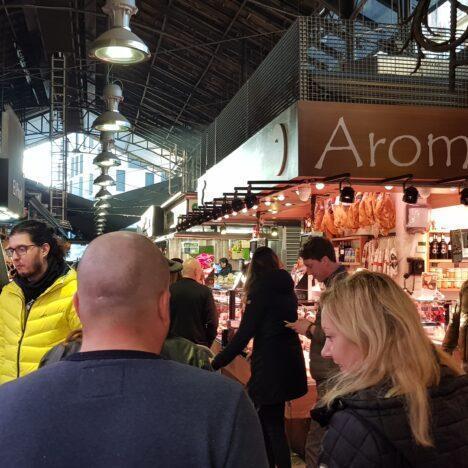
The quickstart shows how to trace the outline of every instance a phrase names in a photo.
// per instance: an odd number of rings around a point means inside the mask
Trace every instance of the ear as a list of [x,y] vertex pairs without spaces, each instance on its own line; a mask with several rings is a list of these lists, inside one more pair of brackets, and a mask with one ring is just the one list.
[[50,245],[48,243],[44,243],[41,247],[41,251],[43,255],[43,257],[47,257],[50,251]]
[[170,321],[169,303],[170,297],[170,293],[167,288],[160,296],[158,303],[158,316],[163,326],[166,331],[169,329]]
[[74,296],[73,297],[73,303],[75,310],[77,314],[81,321],[80,310],[80,306],[78,292],[75,292]]

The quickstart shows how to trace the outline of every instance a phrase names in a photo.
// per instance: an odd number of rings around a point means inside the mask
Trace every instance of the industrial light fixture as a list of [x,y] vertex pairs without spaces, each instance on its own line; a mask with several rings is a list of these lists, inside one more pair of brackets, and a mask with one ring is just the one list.
[[99,200],[94,203],[94,208],[104,208],[104,209],[112,207],[111,206],[111,204],[106,200]]
[[[99,167],[104,167],[119,166],[121,163],[117,156],[109,150],[110,143],[112,140],[107,137],[101,138],[102,151],[93,159],[93,164]],[[102,132],[101,135],[106,134],[112,135],[112,132]]]
[[468,187],[464,187],[460,192],[460,203],[466,206],[468,206]]
[[350,183],[349,179],[345,179],[340,181],[339,186],[339,190],[340,194],[339,199],[341,203],[347,204],[351,204],[354,202],[355,196],[355,192],[351,185],[345,186],[347,187],[342,187],[342,184],[347,181],[349,185],[350,184]]
[[146,44],[135,34],[130,30],[130,20],[131,16],[137,13],[138,9],[135,4],[135,0],[108,0],[102,9],[111,19],[112,25],[110,29],[99,36],[93,43],[90,50],[90,57],[95,58],[108,63],[123,64],[133,64],[141,62],[149,58],[151,54]]
[[106,103],[107,110],[94,120],[92,127],[97,130],[102,131],[117,132],[130,130],[131,126],[130,122],[118,111],[119,104],[123,99],[122,90],[119,85],[114,83],[105,85],[103,92],[103,98]]
[[402,197],[403,202],[407,203],[408,204],[416,204],[418,200],[419,196],[419,192],[417,188],[413,186],[406,187],[406,183],[411,179],[407,179],[403,184],[403,199]]
[[271,236],[273,237],[277,237],[278,235],[278,228],[276,227],[272,227],[271,230]]
[[325,184],[322,182],[317,182],[315,186],[317,190],[321,190],[325,188]]
[[227,233],[227,229],[225,224],[223,224],[220,229],[220,234],[222,235],[226,235]]
[[114,180],[108,173],[108,167],[102,167],[102,172],[98,177],[94,179],[94,185],[99,185],[103,187],[107,187],[116,185]]
[[95,198],[95,199],[100,200],[107,200],[111,198],[112,196],[110,192],[104,187],[100,187],[102,188],[96,193]]
[[[224,200],[221,206],[222,214],[223,212],[224,216],[232,214],[233,213],[233,209],[230,203],[228,203],[226,197],[224,197]],[[226,216],[228,217],[230,216]]]
[[101,210],[96,211],[95,215],[98,217],[101,217],[109,214],[109,212],[108,211],[104,209],[99,209]]

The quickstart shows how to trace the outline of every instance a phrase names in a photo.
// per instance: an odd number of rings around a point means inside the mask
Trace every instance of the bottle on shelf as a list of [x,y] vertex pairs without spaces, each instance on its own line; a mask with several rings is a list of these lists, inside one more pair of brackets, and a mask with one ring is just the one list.
[[434,233],[431,237],[430,244],[429,243],[430,255],[430,259],[437,259],[438,257],[438,243],[435,235]]
[[344,243],[342,242],[340,242],[339,255],[339,262],[343,263],[345,260],[345,250]]
[[452,247],[451,240],[450,236],[447,236],[446,239],[447,244],[448,258],[449,259],[451,260],[452,258]]
[[442,237],[440,233],[437,236],[437,244],[438,248],[437,253],[437,259],[441,259],[442,258],[441,256],[442,252],[441,254],[442,244],[441,246],[442,241]]
[[448,259],[448,246],[444,236],[442,236],[440,243],[440,259]]

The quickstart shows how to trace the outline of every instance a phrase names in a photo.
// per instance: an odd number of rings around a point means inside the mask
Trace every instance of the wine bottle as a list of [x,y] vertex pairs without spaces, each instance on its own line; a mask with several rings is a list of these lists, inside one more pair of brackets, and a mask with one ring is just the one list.
[[448,259],[448,246],[444,236],[443,238],[442,236],[440,243],[440,259]]
[[438,257],[438,245],[437,240],[435,235],[432,235],[432,239],[430,243],[430,258],[433,259],[437,259]]

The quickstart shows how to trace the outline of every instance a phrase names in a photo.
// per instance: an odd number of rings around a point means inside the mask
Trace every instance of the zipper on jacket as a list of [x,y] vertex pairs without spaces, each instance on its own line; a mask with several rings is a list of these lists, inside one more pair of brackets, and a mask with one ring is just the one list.
[[24,321],[22,325],[21,335],[19,341],[18,340],[17,357],[17,378],[21,377],[20,376],[20,360],[21,348],[22,342],[24,338],[29,313],[35,301],[31,300],[25,307],[25,314]]

